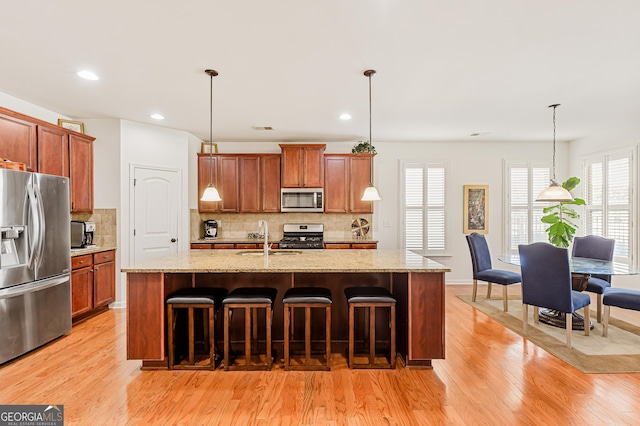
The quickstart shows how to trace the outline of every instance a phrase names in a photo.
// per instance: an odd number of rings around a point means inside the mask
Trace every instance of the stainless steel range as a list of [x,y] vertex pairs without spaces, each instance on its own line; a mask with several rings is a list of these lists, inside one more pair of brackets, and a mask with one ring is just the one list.
[[323,236],[324,224],[283,224],[283,238],[279,243],[279,248],[284,249],[324,249],[324,243]]

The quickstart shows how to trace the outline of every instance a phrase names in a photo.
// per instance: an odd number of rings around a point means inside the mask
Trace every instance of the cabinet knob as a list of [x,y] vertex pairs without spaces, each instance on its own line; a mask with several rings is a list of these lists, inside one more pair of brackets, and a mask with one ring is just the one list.
[[170,241],[173,243],[175,243],[177,240],[174,238],[173,237]]
[[85,262],[83,261],[78,262],[81,264],[82,264]]
[[98,269],[99,271],[99,267],[95,267],[96,272]]

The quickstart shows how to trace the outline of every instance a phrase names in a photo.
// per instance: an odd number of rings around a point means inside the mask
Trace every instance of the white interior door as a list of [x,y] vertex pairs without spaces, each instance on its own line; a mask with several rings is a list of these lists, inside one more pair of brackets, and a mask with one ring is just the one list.
[[179,171],[172,170],[137,167],[134,170],[134,260],[135,264],[154,258],[176,253],[178,248],[178,214],[179,204],[178,191],[180,180]]

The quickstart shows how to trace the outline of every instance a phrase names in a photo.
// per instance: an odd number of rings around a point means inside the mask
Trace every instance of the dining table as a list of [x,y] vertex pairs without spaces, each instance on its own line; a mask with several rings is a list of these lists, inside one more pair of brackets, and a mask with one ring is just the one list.
[[[572,277],[572,289],[581,292],[585,290],[589,279],[592,275],[631,275],[640,274],[640,268],[625,263],[580,257],[570,257],[569,260]],[[565,313],[555,310],[543,308],[539,310],[539,321],[543,323],[565,329],[566,325]],[[502,262],[520,267],[520,256],[516,253],[502,254],[497,258]],[[574,312],[572,316],[572,330],[584,330],[584,318],[582,314]],[[589,328],[594,329],[592,321]]]

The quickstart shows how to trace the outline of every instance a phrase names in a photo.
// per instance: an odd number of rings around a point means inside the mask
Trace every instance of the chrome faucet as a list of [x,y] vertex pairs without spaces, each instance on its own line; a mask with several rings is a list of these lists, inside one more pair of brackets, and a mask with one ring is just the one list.
[[258,225],[261,229],[261,230],[264,234],[264,247],[263,247],[265,259],[268,255],[269,250],[268,239],[268,225],[266,220],[258,220]]

